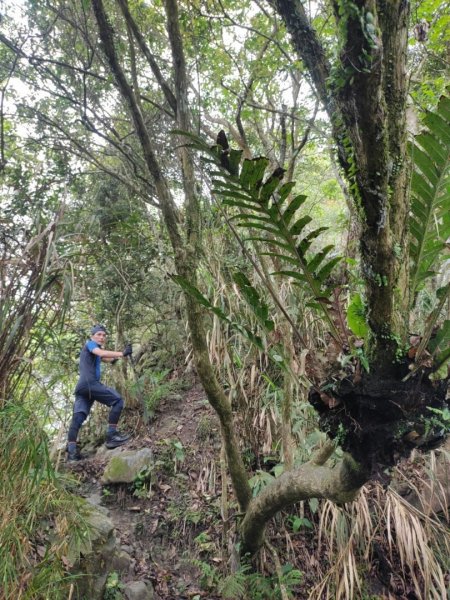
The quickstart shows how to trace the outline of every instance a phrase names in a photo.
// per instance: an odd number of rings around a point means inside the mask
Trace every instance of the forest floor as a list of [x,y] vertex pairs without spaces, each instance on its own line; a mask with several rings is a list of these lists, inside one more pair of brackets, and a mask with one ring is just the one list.
[[[160,401],[149,424],[144,427],[141,417],[125,412],[123,429],[133,431],[133,438],[122,447],[128,450],[146,448],[152,449],[154,462],[150,473],[132,484],[102,484],[101,479],[110,455],[103,445],[91,450],[86,460],[66,465],[79,481],[77,493],[107,508],[115,529],[119,548],[131,557],[131,561],[119,575],[122,584],[134,581],[151,581],[155,600],[219,600],[239,597],[223,591],[227,574],[231,583],[239,565],[236,548],[238,511],[229,482],[221,469],[221,439],[218,419],[209,404],[201,387],[194,381],[182,392],[169,394]],[[293,581],[290,587],[293,599],[304,600],[332,565],[326,549],[318,543],[318,516],[305,506],[305,513],[299,510],[291,515],[279,515],[268,528],[267,537],[270,543],[260,554],[256,570],[273,583],[277,593],[252,595],[247,600],[280,598],[276,571],[289,574],[288,568],[301,571],[301,580]],[[387,551],[386,542],[378,533],[379,558],[365,574],[370,592],[367,598],[418,599],[409,586],[399,582],[394,594],[396,574],[403,572],[399,558],[389,565],[383,558]],[[407,471],[413,477],[419,467],[412,462]],[[304,525],[294,530],[291,522],[296,519]],[[116,600],[121,597],[119,584],[116,595],[107,596]],[[380,579],[390,584],[388,592]],[[384,565],[386,572],[382,578]]]
[[[128,450],[150,447],[154,456],[154,466],[149,479],[143,479],[132,484],[102,485],[101,478],[110,453],[102,448],[78,463],[71,463],[69,467],[79,480],[79,494],[85,497],[100,497],[100,504],[108,509],[120,546],[133,558],[129,572],[120,574],[120,582],[147,580],[152,581],[156,600],[169,599],[177,600],[206,598],[213,600],[220,597],[211,593],[214,575],[208,563],[222,565],[228,552],[222,542],[223,524],[221,519],[220,448],[220,435],[218,422],[200,386],[195,386],[182,394],[171,395],[160,402],[151,423],[147,427],[136,423],[133,438],[123,447]],[[208,556],[203,568],[202,555]],[[125,430],[128,422],[125,414]]]

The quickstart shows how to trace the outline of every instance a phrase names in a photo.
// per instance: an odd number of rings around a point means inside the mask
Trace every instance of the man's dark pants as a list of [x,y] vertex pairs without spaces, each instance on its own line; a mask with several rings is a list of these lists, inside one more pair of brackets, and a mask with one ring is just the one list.
[[76,442],[79,430],[89,414],[95,400],[111,408],[108,419],[108,423],[115,425],[118,423],[124,405],[122,397],[117,391],[104,385],[97,381],[84,384],[78,384],[75,390],[75,400],[72,420],[69,428],[68,437],[68,442]]

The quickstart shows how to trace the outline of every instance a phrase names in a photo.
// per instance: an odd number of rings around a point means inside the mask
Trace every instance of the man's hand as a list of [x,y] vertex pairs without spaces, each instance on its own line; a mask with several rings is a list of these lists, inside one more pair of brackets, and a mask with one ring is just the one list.
[[123,355],[124,357],[132,355],[132,346],[131,344],[127,344],[125,347],[125,349],[123,351]]

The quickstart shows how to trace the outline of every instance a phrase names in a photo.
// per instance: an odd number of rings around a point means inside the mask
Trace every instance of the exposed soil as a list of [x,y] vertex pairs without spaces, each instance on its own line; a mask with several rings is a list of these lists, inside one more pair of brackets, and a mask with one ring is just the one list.
[[426,376],[414,377],[406,380],[381,378],[366,376],[355,385],[350,379],[345,379],[335,386],[332,396],[326,395],[327,402],[323,401],[321,394],[316,391],[310,392],[310,400],[321,416],[321,428],[337,438],[342,448],[350,453],[366,470],[368,479],[378,479],[386,469],[410,455],[412,449],[419,446],[423,449],[432,448],[434,444],[442,443],[444,436],[440,429],[428,430],[426,424],[430,417],[429,407],[441,410],[447,406],[446,398],[447,382],[432,383]]
[[[228,481],[226,485],[229,506],[223,506],[220,455],[221,444],[218,420],[199,385],[195,385],[181,395],[171,395],[160,403],[151,424],[144,427],[141,421],[135,422],[133,438],[125,445],[127,449],[151,448],[154,454],[154,469],[149,480],[137,485],[102,485],[100,481],[109,456],[103,446],[80,463],[70,464],[70,470],[80,477],[79,493],[85,497],[94,496],[107,508],[116,529],[116,536],[123,550],[132,557],[132,563],[121,575],[121,582],[145,580],[152,582],[156,600],[189,600],[197,599],[220,600],[214,569],[222,575],[235,571],[238,563],[235,549],[238,512]],[[292,515],[277,515],[267,530],[267,538],[276,549],[282,565],[291,564],[302,573],[302,582],[295,586],[295,598],[305,600],[322,575],[332,566],[328,553],[318,546],[318,513],[312,513],[306,503],[292,510]],[[416,599],[412,592],[407,594],[401,584],[395,585],[394,574],[401,571],[401,563],[388,565],[383,558],[386,553],[381,540],[374,548],[375,566],[367,576],[375,598]],[[340,399],[339,410],[347,415],[349,427],[356,420],[352,408],[358,390],[350,387]],[[257,571],[268,576],[275,572],[273,555],[264,547],[258,558]],[[311,521],[312,525],[294,532],[288,522],[293,516]],[[380,422],[373,419],[370,403],[364,418],[372,433],[379,431]],[[395,403],[385,400],[386,410],[394,411],[385,417],[388,422],[397,416]],[[377,387],[369,392],[372,397],[383,398],[386,390]],[[124,429],[129,428],[135,416],[125,414]],[[388,452],[396,451],[390,446]]]

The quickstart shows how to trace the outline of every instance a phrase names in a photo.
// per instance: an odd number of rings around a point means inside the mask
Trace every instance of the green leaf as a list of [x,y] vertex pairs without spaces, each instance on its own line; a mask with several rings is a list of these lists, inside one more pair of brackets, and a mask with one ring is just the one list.
[[334,245],[329,245],[325,247],[308,261],[308,269],[312,272],[316,271],[321,262],[325,259],[326,255],[334,248]]
[[303,283],[306,282],[306,278],[304,274],[297,272],[299,271],[286,270],[282,270],[280,271],[276,271],[270,274],[275,275],[281,275],[291,277]]
[[436,297],[440,300],[444,300],[447,298],[446,297],[450,296],[450,283],[436,290]]
[[312,221],[312,217],[308,215],[307,215],[298,219],[291,228],[290,230],[290,234],[294,237],[300,234],[304,227]]
[[269,317],[269,310],[267,305],[261,298],[257,290],[253,286],[245,274],[241,272],[233,274],[233,279],[257,318],[266,331],[271,332],[274,328],[274,322]]
[[215,314],[222,320],[228,323],[230,323],[229,319],[222,310],[218,307],[213,305],[196,287],[191,284],[185,279],[180,276],[176,275],[172,275],[171,278],[186,292],[201,305],[208,309]]
[[180,276],[176,275],[172,275],[172,279],[185,291],[191,295],[198,303],[210,309],[213,306],[207,298],[194,286],[187,281],[187,280]]
[[229,153],[228,157],[229,163],[229,169],[230,173],[237,176],[239,173],[239,166],[241,161],[242,155],[242,150],[240,150],[232,149]]
[[442,326],[436,334],[435,337],[430,340],[429,344],[429,348],[433,354],[438,350],[446,350],[450,345],[450,320],[445,320]]
[[410,151],[414,168],[414,172],[411,179],[411,211],[410,222],[411,242],[410,246],[411,270],[411,287],[413,302],[426,279],[440,269],[440,265],[445,259],[445,242],[450,235],[450,156],[449,152],[450,140],[450,125],[448,113],[449,98],[443,95],[435,112],[427,114],[424,121],[429,130],[418,135],[410,146]]
[[[272,239],[268,240],[267,238],[257,237],[249,237],[244,240],[245,241],[255,241],[263,243],[269,243],[270,245],[274,245],[279,247],[287,251],[291,250],[291,246],[287,243],[276,239]],[[280,258],[287,258],[282,255],[280,255]],[[295,260],[296,264],[298,264],[298,260]]]
[[302,195],[297,195],[289,204],[283,214],[283,220],[287,228],[291,220],[295,214],[298,209],[303,205],[307,197],[308,196]]
[[366,318],[366,309],[361,297],[360,294],[354,294],[351,299],[347,311],[347,323],[350,330],[359,338],[364,338],[368,335],[369,329]]
[[319,506],[319,502],[317,498],[310,498],[308,502],[310,510],[311,510],[312,514],[316,514],[318,510]]
[[326,227],[321,227],[312,231],[305,236],[297,247],[297,252],[302,258],[306,252],[309,248],[311,244],[320,234],[329,229]]
[[[246,215],[241,214],[236,217],[242,219],[242,221],[237,223],[238,226],[261,230],[265,231],[271,235],[279,235],[279,230],[275,227],[269,227],[260,223],[250,220],[254,215]],[[271,241],[266,239],[265,241]]]
[[259,207],[255,207],[244,202],[236,200],[225,199],[224,201],[223,199],[223,204],[227,206],[232,206],[240,208],[243,208],[250,211],[257,210],[255,211],[259,210]]
[[295,182],[292,181],[284,183],[279,189],[278,192],[278,204],[280,207],[289,196],[291,192],[295,185]]
[[285,255],[280,255],[279,253],[271,252],[260,252],[261,257],[262,256],[269,256],[279,260],[285,261],[293,265],[298,266],[298,259]]
[[245,158],[240,176],[240,181],[243,187],[250,190],[255,190],[261,183],[263,179],[265,171],[269,162],[267,158],[263,157],[258,157],[253,159],[246,159]]
[[277,177],[270,179],[264,183],[260,190],[260,194],[259,199],[264,203],[270,198],[276,189],[279,185],[280,181]]
[[336,265],[341,261],[341,257],[339,257],[341,256],[335,257],[328,262],[325,266],[323,266],[317,274],[317,280],[323,283],[328,276],[329,276]]
[[255,202],[252,204],[253,200],[251,196],[238,191],[229,190],[218,188],[213,188],[212,192],[223,197],[227,199],[235,199],[244,201],[249,208],[249,210],[261,210],[259,204]]

